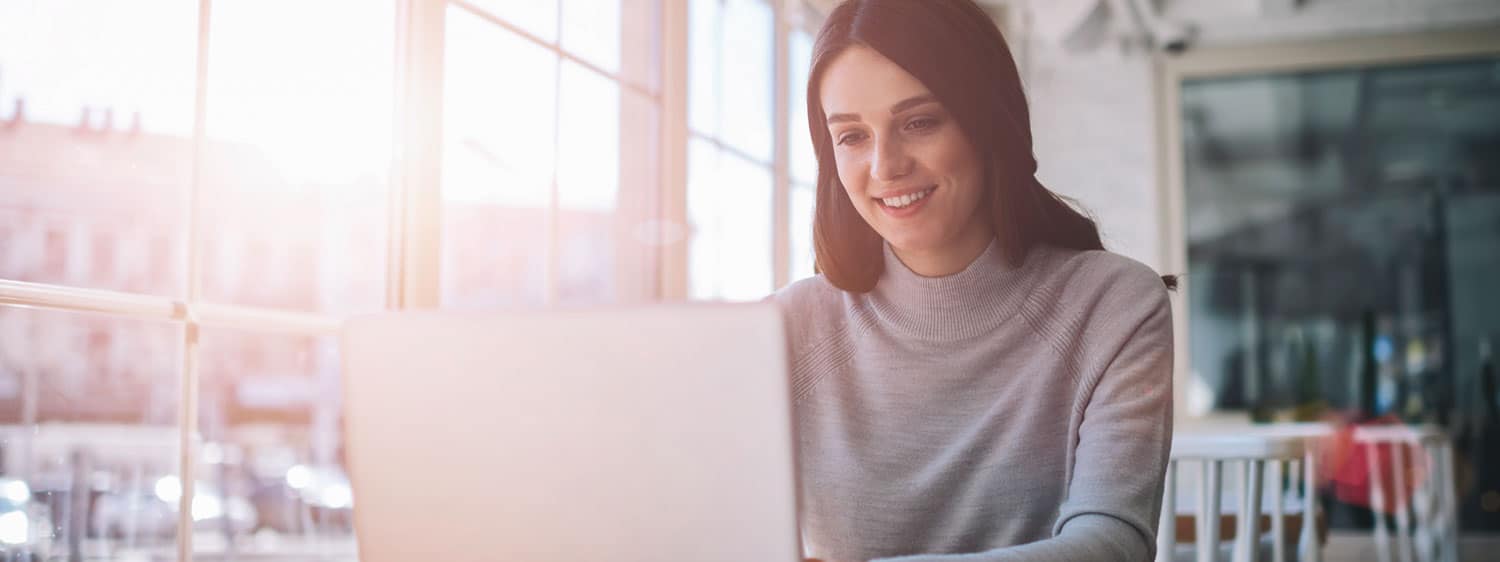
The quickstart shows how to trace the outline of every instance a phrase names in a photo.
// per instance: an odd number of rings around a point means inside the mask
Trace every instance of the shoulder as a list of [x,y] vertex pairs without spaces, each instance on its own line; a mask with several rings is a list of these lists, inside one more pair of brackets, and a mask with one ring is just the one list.
[[848,344],[849,317],[859,297],[845,292],[833,286],[822,275],[791,283],[766,299],[780,308],[785,323],[794,400],[800,401],[808,395],[817,384],[846,354],[840,353]]
[[1060,261],[1051,273],[1049,286],[1064,300],[1093,308],[1102,307],[1104,312],[1115,310],[1122,312],[1131,309],[1150,311],[1168,305],[1168,291],[1159,273],[1150,267],[1132,258],[1104,250],[1073,251]]
[[766,299],[779,305],[787,324],[788,336],[795,342],[817,340],[840,329],[845,323],[845,314],[847,293],[835,287],[820,275],[797,281],[777,291]]
[[1038,334],[1068,365],[1068,369],[1081,388],[1091,388],[1128,343],[1171,352],[1172,337],[1171,309],[1166,286],[1158,273],[1148,266],[1128,257],[1102,250],[1086,251],[1046,248],[1042,254],[1042,281],[1024,305],[1022,314]]
[[1073,354],[1082,349],[1099,349],[1116,347],[1126,340],[1138,336],[1142,330],[1152,333],[1149,338],[1170,338],[1171,312],[1167,289],[1159,274],[1148,266],[1128,257],[1102,250],[1083,251],[1048,247],[1041,252],[1043,279],[1024,306],[1023,314],[1060,353]]
[[828,282],[824,276],[820,274],[793,282],[769,296],[768,300],[776,303],[785,310],[805,309],[836,304],[840,301],[843,292]]

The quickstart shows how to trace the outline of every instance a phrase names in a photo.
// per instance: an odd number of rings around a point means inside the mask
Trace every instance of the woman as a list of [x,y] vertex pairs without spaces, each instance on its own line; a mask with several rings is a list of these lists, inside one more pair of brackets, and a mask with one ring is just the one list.
[[788,315],[799,442],[804,535],[809,555],[822,560],[981,561],[1018,560],[1151,560],[1171,432],[1172,329],[1166,282],[1141,263],[1103,251],[1096,225],[1036,181],[1027,107],[1014,62],[998,29],[971,0],[850,0],[832,11],[815,44],[807,95],[810,125],[819,165],[814,238],[820,275],[791,285],[773,296]]

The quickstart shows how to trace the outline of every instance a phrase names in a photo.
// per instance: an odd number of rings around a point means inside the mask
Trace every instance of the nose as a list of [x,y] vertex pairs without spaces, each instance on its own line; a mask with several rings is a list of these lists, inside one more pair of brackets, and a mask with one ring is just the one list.
[[887,136],[883,139],[877,139],[876,147],[871,164],[871,173],[874,178],[881,181],[889,181],[899,179],[910,173],[912,161],[906,152],[900,138]]

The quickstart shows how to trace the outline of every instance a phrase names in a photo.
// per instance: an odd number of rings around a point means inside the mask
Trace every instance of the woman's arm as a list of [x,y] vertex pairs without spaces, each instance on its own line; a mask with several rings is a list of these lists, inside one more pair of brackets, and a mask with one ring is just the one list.
[[1106,515],[1091,514],[1073,518],[1064,528],[1062,533],[1050,539],[978,553],[949,555],[917,555],[881,559],[876,562],[1014,562],[1149,561],[1152,553],[1136,529],[1122,521]]

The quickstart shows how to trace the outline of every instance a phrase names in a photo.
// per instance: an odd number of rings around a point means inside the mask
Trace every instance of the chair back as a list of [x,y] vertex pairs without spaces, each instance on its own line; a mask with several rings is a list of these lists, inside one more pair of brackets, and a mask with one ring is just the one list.
[[[1364,449],[1369,478],[1369,499],[1375,522],[1374,537],[1380,562],[1391,562],[1391,535],[1395,534],[1396,552],[1400,562],[1458,562],[1457,526],[1452,440],[1439,428],[1431,426],[1383,425],[1357,427],[1353,433],[1353,442]],[[1388,519],[1394,519],[1394,528],[1390,528]]]
[[[1221,542],[1227,538],[1235,540],[1229,557],[1236,561],[1254,562],[1263,558],[1262,535],[1269,531],[1269,557],[1272,562],[1285,562],[1290,542],[1298,543],[1297,560],[1320,562],[1322,550],[1317,536],[1316,461],[1308,444],[1317,438],[1309,432],[1257,428],[1246,430],[1184,433],[1174,438],[1166,481],[1161,523],[1158,534],[1157,562],[1173,561],[1178,543],[1193,543],[1196,562],[1217,562],[1223,558]],[[1237,475],[1230,496],[1236,509],[1225,509],[1225,468]],[[1179,503],[1191,512],[1188,517],[1179,516]],[[1289,515],[1288,502],[1298,513]]]

